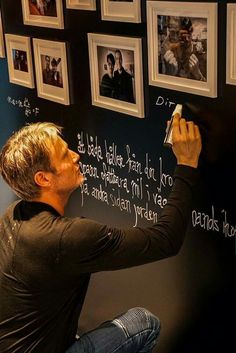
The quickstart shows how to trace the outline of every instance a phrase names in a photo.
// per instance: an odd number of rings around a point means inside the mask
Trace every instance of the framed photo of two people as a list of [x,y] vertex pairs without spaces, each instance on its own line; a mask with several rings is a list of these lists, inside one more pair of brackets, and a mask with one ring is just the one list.
[[142,42],[140,38],[125,37],[91,33],[88,33],[88,38],[89,54],[92,104],[101,107],[141,118],[144,117],[143,75],[142,64]]

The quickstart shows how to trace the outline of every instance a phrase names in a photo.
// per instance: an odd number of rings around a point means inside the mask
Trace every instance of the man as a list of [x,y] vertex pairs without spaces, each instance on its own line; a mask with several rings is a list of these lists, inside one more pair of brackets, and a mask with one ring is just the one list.
[[193,28],[192,23],[190,18],[184,17],[185,18],[170,16],[172,17],[168,17],[167,23],[168,31],[168,35],[164,41],[163,41],[159,60],[162,66],[162,72],[159,73],[175,76],[202,81],[206,81],[206,53],[199,51],[197,45],[193,45],[192,36]]
[[113,54],[111,53],[110,52],[107,56],[107,73],[103,75],[102,80],[100,86],[100,93],[103,97],[104,96],[112,98],[115,98],[115,91],[114,72],[115,60]]
[[133,91],[133,85],[132,76],[124,69],[123,64],[123,60],[121,51],[118,48],[115,52],[115,56],[116,68],[117,68],[114,73],[115,86],[116,92],[115,90],[116,98],[120,100],[125,101],[132,103],[135,103]]
[[61,58],[58,58],[57,61],[54,57],[51,61],[51,74],[49,84],[53,85],[54,86],[61,87],[61,88],[63,87],[63,83],[61,74],[59,70],[58,71],[58,66],[61,61]]
[[51,77],[52,75],[52,71],[50,67],[50,56],[46,55],[44,56],[45,64],[45,68],[43,70],[43,83],[46,84],[50,84]]
[[173,122],[173,150],[177,158],[178,165],[175,172],[175,182],[167,204],[157,223],[149,228],[116,229],[85,219],[64,217],[64,211],[70,195],[83,181],[83,176],[80,172],[78,163],[80,156],[71,150],[60,135],[60,128],[51,123],[37,123],[24,127],[12,136],[3,147],[0,156],[0,171],[4,179],[21,198],[7,209],[0,222],[0,353],[83,353],[87,352],[102,353],[115,353],[151,352],[157,341],[160,328],[159,320],[147,310],[142,308],[134,308],[75,340],[77,325],[91,273],[107,270],[115,270],[143,264],[174,255],[178,252],[182,244],[191,208],[192,188],[196,181],[198,160],[201,149],[201,139],[198,127],[192,122],[187,122],[176,115]]

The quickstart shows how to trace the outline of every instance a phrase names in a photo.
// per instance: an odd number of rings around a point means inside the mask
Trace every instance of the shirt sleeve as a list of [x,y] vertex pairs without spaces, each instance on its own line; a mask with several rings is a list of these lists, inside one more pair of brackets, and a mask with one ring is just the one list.
[[185,166],[177,166],[174,175],[174,183],[168,199],[168,202],[162,212],[156,224],[150,227],[144,228],[131,228],[123,229],[108,227],[99,223],[86,219],[75,218],[68,223],[62,236],[61,243],[61,263],[66,271],[70,271],[71,275],[109,270],[115,270],[139,265],[159,260],[177,254],[183,242],[191,210],[192,190],[198,179],[198,170]]

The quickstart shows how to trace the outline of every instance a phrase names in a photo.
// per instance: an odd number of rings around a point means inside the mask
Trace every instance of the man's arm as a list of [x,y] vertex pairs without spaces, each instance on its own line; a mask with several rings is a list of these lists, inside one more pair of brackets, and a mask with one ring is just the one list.
[[108,227],[89,220],[73,219],[67,227],[61,239],[61,260],[64,265],[68,264],[71,275],[80,273],[119,269],[139,265],[168,257],[177,254],[183,242],[191,210],[192,193],[192,189],[198,178],[197,164],[201,148],[201,138],[198,127],[192,122],[188,122],[175,116],[173,123],[173,151],[177,159],[178,165],[174,174],[175,181],[167,203],[157,223],[151,227],[147,228],[137,228],[121,229]]

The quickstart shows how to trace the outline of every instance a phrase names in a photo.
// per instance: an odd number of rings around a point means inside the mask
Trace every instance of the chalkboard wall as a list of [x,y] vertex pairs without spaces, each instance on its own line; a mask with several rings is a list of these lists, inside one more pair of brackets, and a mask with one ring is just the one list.
[[[210,98],[149,86],[148,81],[147,34],[146,23],[146,1],[142,1],[142,24],[101,21],[100,1],[97,1],[97,11],[68,10],[64,4],[65,29],[53,29],[23,25],[21,1],[1,0],[1,6],[4,32],[37,38],[68,42],[70,49],[68,61],[73,104],[66,106],[37,97],[37,90],[9,83],[7,59],[0,59],[0,147],[12,132],[26,123],[40,121],[52,121],[64,127],[64,135],[71,148],[79,151],[81,158],[81,167],[87,178],[83,187],[73,194],[66,213],[71,216],[85,216],[110,225],[119,227],[148,226],[156,220],[166,202],[173,180],[175,161],[171,151],[163,146],[166,124],[176,103],[184,103],[184,116],[199,123],[203,138],[203,150],[200,163],[201,180],[194,193],[194,203],[185,242],[179,254],[175,257],[140,267],[121,271],[100,273],[92,276],[83,311],[79,323],[81,333],[133,306],[143,306],[154,312],[162,320],[162,333],[157,352],[162,353],[227,352],[235,351],[235,325],[229,324],[235,321],[235,256],[236,214],[235,209],[236,189],[235,185],[236,175],[236,86],[226,84],[226,3],[218,0],[218,98]],[[142,38],[143,54],[143,76],[145,103],[145,118],[141,119],[114,111],[93,106],[91,99],[87,32],[108,34]],[[1,180],[0,213],[14,199],[14,195]]]

